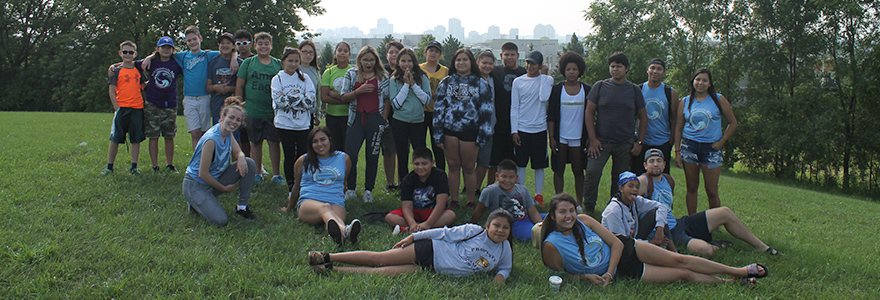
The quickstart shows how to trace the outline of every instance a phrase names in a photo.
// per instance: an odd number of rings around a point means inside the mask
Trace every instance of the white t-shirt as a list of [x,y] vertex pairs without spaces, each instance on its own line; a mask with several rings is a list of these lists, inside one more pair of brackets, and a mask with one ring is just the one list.
[[288,130],[308,130],[311,124],[312,116],[317,110],[318,106],[316,102],[316,91],[314,85],[311,81],[310,77],[303,73],[304,80],[299,78],[300,74],[289,75],[281,69],[276,76],[271,79],[271,94],[273,102],[272,105],[275,113],[274,124],[276,128]]
[[574,95],[569,95],[563,86],[560,98],[560,114],[559,131],[561,139],[574,140],[578,140],[582,138],[582,131],[584,122],[585,104],[585,96],[582,85],[578,85],[579,89],[578,93]]
[[528,75],[523,75],[514,79],[511,94],[511,108],[510,112],[511,120],[511,134],[521,131],[527,133],[537,133],[547,130],[547,121],[546,114],[547,104],[552,88],[553,78],[547,75],[542,74],[536,77],[528,77]]

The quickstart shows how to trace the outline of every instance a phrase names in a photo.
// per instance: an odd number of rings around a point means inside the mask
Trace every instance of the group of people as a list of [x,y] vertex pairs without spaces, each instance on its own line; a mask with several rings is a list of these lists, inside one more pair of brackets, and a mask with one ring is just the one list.
[[[118,146],[128,133],[132,148],[132,174],[137,174],[138,143],[149,137],[153,170],[160,171],[157,161],[158,137],[165,137],[166,171],[177,172],[172,163],[176,129],[177,79],[183,76],[185,117],[195,150],[183,180],[183,193],[189,208],[217,226],[225,226],[229,219],[215,196],[240,188],[236,213],[251,220],[257,215],[248,207],[251,189],[262,181],[262,142],[267,140],[273,182],[287,185],[290,191],[284,211],[295,210],[302,223],[323,226],[335,244],[357,243],[363,224],[356,218],[347,223],[346,201],[356,198],[359,152],[365,147],[366,170],[363,202],[372,202],[380,151],[384,156],[388,189],[399,189],[401,208],[387,213],[385,220],[395,234],[410,233],[389,251],[340,253],[309,252],[309,264],[317,271],[393,274],[412,272],[422,267],[454,275],[494,271],[493,282],[502,283],[510,274],[512,259],[509,236],[539,246],[545,266],[603,286],[616,276],[659,282],[687,279],[700,282],[736,281],[751,286],[769,270],[759,263],[737,269],[697,257],[677,254],[677,246],[706,256],[733,243],[713,240],[711,232],[723,225],[732,235],[769,254],[780,254],[757,238],[729,208],[719,206],[718,191],[722,147],[737,127],[728,99],[716,93],[709,69],[699,69],[692,78],[689,95],[678,101],[677,91],[663,83],[666,62],[655,58],[648,63],[649,81],[639,86],[626,79],[630,64],[625,54],[618,52],[607,58],[611,78],[589,85],[579,81],[587,68],[581,55],[570,51],[560,57],[558,69],[566,80],[554,85],[539,51],[528,52],[525,67],[517,65],[519,51],[514,43],[503,44],[498,67],[495,54],[487,50],[476,55],[464,47],[453,53],[450,68],[439,64],[443,49],[435,40],[423,48],[426,61],[420,64],[414,51],[395,41],[386,45],[388,66],[383,64],[376,49],[367,45],[358,51],[354,66],[349,65],[351,46],[343,41],[335,46],[333,63],[321,74],[312,41],[285,48],[280,59],[271,56],[272,36],[264,32],[253,35],[244,30],[217,36],[219,51],[201,51],[199,28],[190,25],[184,33],[189,50],[174,53],[174,40],[162,36],[154,53],[136,62],[136,45],[128,40],[120,45],[121,63],[110,66],[110,95],[115,111],[106,175],[111,175]],[[685,170],[688,216],[676,219],[672,214],[674,182],[666,162],[675,148],[675,162]],[[602,171],[609,158],[613,159],[611,197],[599,223],[593,217]],[[544,168],[552,166],[555,192],[547,214],[542,214]],[[462,180],[468,206],[474,208],[469,224],[454,226]],[[711,209],[697,214],[697,194],[701,172]],[[575,180],[575,197],[563,193],[565,164],[570,164]],[[534,171],[534,196],[524,184],[529,163]],[[280,176],[281,145],[284,150],[284,177]],[[367,266],[333,268],[333,262]],[[485,228],[476,225],[488,210]],[[722,118],[730,123],[722,134]],[[720,279],[717,274],[731,275],[732,279]]]

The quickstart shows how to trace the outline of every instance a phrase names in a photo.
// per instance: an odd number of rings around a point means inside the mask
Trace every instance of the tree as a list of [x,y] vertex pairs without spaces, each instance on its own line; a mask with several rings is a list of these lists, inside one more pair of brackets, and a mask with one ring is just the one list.
[[431,34],[423,34],[422,36],[421,34],[419,45],[418,43],[418,48],[414,50],[418,60],[421,62],[425,62],[426,60],[424,53],[425,48],[427,45],[429,43],[436,40],[434,36]]
[[389,62],[388,62],[386,58],[387,50],[386,45],[394,40],[393,36],[391,34],[387,34],[383,39],[379,46],[377,47],[377,51],[379,55],[380,59],[383,63],[384,65],[388,65]]
[[584,55],[584,49],[583,44],[579,39],[575,33],[572,33],[572,36],[569,43],[564,46],[563,47],[563,53],[569,51],[571,51],[577,53],[581,55]]
[[451,66],[451,61],[454,54],[458,49],[463,48],[463,44],[456,38],[450,35],[442,42],[442,48],[443,46],[442,53],[443,55],[440,60],[440,64],[447,66]]
[[333,47],[329,42],[325,42],[320,54],[318,64],[324,68],[325,70],[331,66],[333,61],[334,55],[334,51]]

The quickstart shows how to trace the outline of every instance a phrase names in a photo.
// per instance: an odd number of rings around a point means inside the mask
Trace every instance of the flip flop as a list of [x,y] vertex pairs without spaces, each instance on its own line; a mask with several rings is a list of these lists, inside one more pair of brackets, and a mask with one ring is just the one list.
[[329,253],[317,251],[309,251],[308,254],[309,262],[311,266],[324,264],[329,262]]
[[776,256],[777,255],[782,255],[782,253],[776,250],[771,247],[767,247],[769,248],[763,252],[765,252],[770,255]]
[[721,249],[722,249],[733,246],[733,243],[729,241],[723,240],[714,240],[710,242],[710,244]]
[[740,279],[740,284],[743,286],[751,288],[755,288],[757,284],[757,279],[753,277],[745,277]]
[[332,263],[324,263],[326,264],[312,265],[311,267],[313,271],[319,274],[325,274],[333,270],[333,266]]
[[[761,278],[766,277],[769,273],[769,269],[764,265],[760,263],[754,263],[746,266],[747,270],[747,277],[752,278]],[[763,274],[761,274],[761,269],[763,269]]]

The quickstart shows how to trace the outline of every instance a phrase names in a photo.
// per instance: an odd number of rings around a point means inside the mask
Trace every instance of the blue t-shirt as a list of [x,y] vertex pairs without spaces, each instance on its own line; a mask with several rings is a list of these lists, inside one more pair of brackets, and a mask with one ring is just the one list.
[[[687,96],[682,100],[684,121],[683,137],[696,142],[705,143],[713,143],[721,139],[722,135],[721,112],[709,95],[702,101],[696,101],[688,107],[691,100],[690,96]],[[716,97],[720,99],[721,95],[716,93]]]
[[[148,83],[145,89],[145,96],[146,100],[160,108],[176,108],[178,103],[177,93],[178,79],[183,73],[182,69],[178,63],[172,59],[165,61],[159,59],[151,61],[150,70],[145,70],[149,75]],[[143,60],[138,60],[135,65],[140,69]]]
[[558,231],[551,232],[545,240],[555,246],[563,260],[563,266],[565,271],[572,274],[593,274],[600,275],[608,272],[611,253],[611,249],[609,245],[604,242],[599,235],[594,232],[579,220],[575,226],[579,226],[584,234],[584,255],[586,262],[580,254],[574,234],[564,235]]
[[183,68],[184,80],[184,96],[200,96],[209,94],[205,88],[207,81],[208,71],[208,62],[212,60],[220,55],[219,51],[203,51],[194,54],[190,51],[182,51],[174,54],[173,57]]
[[194,152],[191,160],[186,170],[186,175],[202,184],[209,185],[199,177],[200,160],[204,143],[210,140],[214,140],[214,156],[209,168],[211,176],[218,179],[222,173],[232,164],[232,133],[224,138],[221,135],[220,123],[211,127],[200,139]]
[[[672,212],[673,206],[673,192],[671,187],[666,177],[667,176],[661,176],[661,181],[659,182],[653,181],[654,189],[650,199],[661,203],[665,205],[668,209],[667,218],[667,228],[671,230],[677,225],[677,221]],[[647,177],[647,180],[654,180],[650,177]]]
[[[317,171],[311,172],[303,165],[302,176],[300,182],[300,199],[304,199],[313,200],[334,205],[345,207],[344,190],[343,182],[346,174],[345,153],[339,151],[335,151],[327,158],[319,158],[319,167]],[[302,157],[307,157],[307,153]]]
[[642,86],[641,90],[644,98],[646,111],[648,119],[647,129],[645,139],[645,143],[649,145],[662,145],[669,142],[671,133],[669,119],[669,99],[666,98],[665,89],[666,85],[661,83],[659,88],[651,89],[646,81]]

